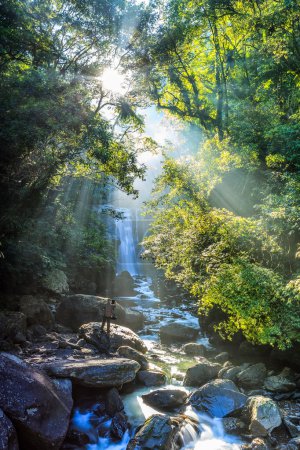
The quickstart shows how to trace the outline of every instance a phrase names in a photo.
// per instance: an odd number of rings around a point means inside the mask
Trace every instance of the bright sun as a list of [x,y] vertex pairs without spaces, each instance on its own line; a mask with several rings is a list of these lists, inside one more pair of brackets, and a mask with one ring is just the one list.
[[101,76],[101,80],[104,88],[105,89],[114,93],[121,93],[125,90],[124,84],[125,80],[125,76],[123,75],[115,69],[110,68],[106,68]]

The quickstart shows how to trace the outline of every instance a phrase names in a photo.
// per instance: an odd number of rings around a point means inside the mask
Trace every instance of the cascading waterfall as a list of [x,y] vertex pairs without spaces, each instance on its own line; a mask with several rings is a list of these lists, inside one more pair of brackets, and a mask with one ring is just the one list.
[[118,209],[118,212],[122,212],[124,219],[116,221],[116,233],[120,243],[118,250],[117,268],[117,272],[127,271],[133,276],[139,274],[139,268],[137,250],[137,243],[134,231],[132,213],[130,209]]

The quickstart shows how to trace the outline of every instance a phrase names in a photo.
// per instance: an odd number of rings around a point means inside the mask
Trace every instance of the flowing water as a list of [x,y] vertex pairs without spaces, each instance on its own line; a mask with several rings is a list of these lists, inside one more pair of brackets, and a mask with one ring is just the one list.
[[[145,326],[139,334],[144,341],[148,348],[148,355],[153,367],[160,367],[167,373],[169,384],[164,387],[169,387],[188,390],[182,384],[182,379],[187,368],[196,364],[196,360],[180,351],[181,344],[165,346],[160,343],[159,330],[162,325],[175,322],[199,328],[198,320],[191,305],[167,298],[154,293],[153,282],[153,277],[147,275],[147,267],[139,263],[137,253],[137,239],[130,210],[123,210],[125,220],[116,222],[117,234],[120,241],[119,256],[117,266],[118,272],[127,271],[134,277],[136,295],[129,297],[118,297],[117,300],[125,305],[130,302],[134,309],[143,312],[145,319]],[[144,404],[141,396],[158,388],[156,387],[150,388],[142,387],[127,393],[122,393],[122,398],[131,428],[127,430],[122,439],[117,442],[107,437],[98,437],[97,429],[101,426],[102,432],[110,429],[111,420],[102,421],[93,409],[88,411],[76,410],[73,419],[73,423],[75,428],[86,433],[90,438],[91,444],[86,444],[85,450],[125,450],[130,439],[133,435],[136,428],[154,413],[161,413]],[[221,419],[212,418],[198,413],[189,406],[186,409],[185,414],[198,421],[198,429],[197,433],[191,425],[187,425],[182,432],[183,449],[190,450],[235,450],[240,448],[240,440],[224,433]],[[199,334],[198,342],[209,346],[208,340]]]

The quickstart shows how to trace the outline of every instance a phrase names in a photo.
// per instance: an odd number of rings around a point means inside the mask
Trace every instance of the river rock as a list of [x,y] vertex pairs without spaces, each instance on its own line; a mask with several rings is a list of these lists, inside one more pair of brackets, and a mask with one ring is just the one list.
[[237,380],[237,375],[243,370],[238,366],[234,366],[236,367],[222,368],[218,375],[219,378],[231,380],[231,381],[236,382]]
[[265,439],[260,438],[256,438],[249,444],[244,445],[240,448],[243,450],[270,450],[270,447],[268,443]]
[[25,337],[26,333],[26,316],[22,312],[2,311],[0,313],[0,340],[5,340],[7,339],[14,342],[18,341],[18,337],[21,335]]
[[110,431],[111,436],[115,438],[116,438],[120,440],[123,436],[128,427],[128,421],[126,415],[122,412],[117,412],[114,416],[112,420]]
[[225,433],[237,435],[245,433],[247,429],[246,424],[238,418],[234,417],[225,417],[222,419],[222,423],[224,428]]
[[229,357],[229,356],[228,352],[223,352],[215,356],[214,360],[219,363],[222,364],[223,364],[228,361]]
[[259,363],[252,365],[239,373],[238,372],[237,379],[237,383],[244,387],[249,388],[258,387],[262,386],[266,377],[267,371],[266,367],[264,363]]
[[133,296],[136,294],[134,290],[134,280],[133,278],[128,271],[123,271],[115,278],[114,285],[114,292],[116,296]]
[[184,345],[181,350],[188,355],[193,356],[204,356],[206,352],[206,348],[204,345],[196,343],[191,342]]
[[118,317],[118,322],[120,325],[124,325],[128,327],[133,330],[141,330],[144,326],[144,317],[143,313],[134,310],[130,308],[129,308],[127,309],[126,310],[126,314],[124,319],[120,319],[120,321]]
[[163,372],[156,370],[143,370],[137,373],[137,381],[141,384],[145,386],[157,386],[164,385],[166,382],[166,376]]
[[253,396],[248,399],[246,406],[246,411],[248,411],[250,424],[249,428],[252,435],[259,437],[267,436],[275,428],[281,425],[282,421],[280,411],[276,403],[271,399],[266,397],[260,396]]
[[146,353],[147,348],[143,341],[133,331],[128,328],[121,326],[113,324],[110,331],[109,337],[109,341],[107,340],[108,336],[107,333],[101,332],[101,323],[97,322],[92,322],[83,325],[80,327],[79,332],[80,336],[84,338],[87,342],[95,346],[100,350],[109,345],[111,351],[116,351],[119,347],[124,346],[129,346],[142,353]]
[[123,411],[124,407],[123,402],[120,396],[119,391],[115,388],[111,388],[106,395],[105,400],[105,410],[107,414],[111,417],[112,417],[117,413]]
[[217,363],[213,363],[209,361],[205,358],[201,358],[200,362],[187,370],[186,375],[184,379],[184,385],[189,386],[201,386],[211,380],[217,377],[218,373],[221,369],[221,365]]
[[54,270],[49,271],[42,281],[42,286],[46,289],[55,294],[63,294],[68,293],[69,289],[68,280],[66,275],[62,270],[56,269],[52,269]]
[[43,300],[36,297],[29,295],[20,297],[20,311],[26,316],[27,320],[27,326],[37,325],[41,325],[47,329],[52,329],[54,322],[54,318],[52,313],[49,307]]
[[198,410],[207,413],[213,417],[221,418],[233,413],[243,408],[247,401],[247,397],[241,393],[235,384],[229,380],[215,380],[206,384],[192,394],[189,400],[189,403]]
[[124,359],[88,359],[69,361],[71,360],[63,360],[45,364],[42,366],[48,375],[60,378],[70,378],[74,383],[82,386],[98,388],[103,388],[119,386],[134,380],[140,365],[135,361],[123,358]]
[[198,336],[199,330],[195,328],[179,323],[173,322],[173,323],[160,327],[160,337],[162,342],[171,343],[181,341],[189,341],[194,340]]
[[[77,294],[66,297],[60,304],[56,313],[56,320],[60,323],[76,332],[82,324],[98,321],[102,321],[107,300],[107,298],[90,295]],[[126,312],[124,308],[117,303],[116,306],[116,315],[120,321],[124,323]]]
[[136,434],[134,438],[130,440],[126,450],[129,450],[174,450],[174,438],[176,434],[176,429],[173,425],[172,420],[169,416],[155,414],[146,420],[144,424]]
[[64,395],[46,375],[34,369],[16,357],[11,355],[2,353],[0,356],[0,406],[12,421],[22,439],[23,448],[34,450],[58,450],[62,443],[67,432],[71,412],[72,398],[66,403]]
[[19,450],[18,440],[15,428],[10,420],[4,413],[0,408],[0,450]]
[[279,375],[273,375],[275,376],[270,376],[265,379],[264,384],[265,389],[272,392],[288,392],[292,391],[296,389],[296,383],[283,376]]
[[127,346],[122,346],[118,348],[117,353],[122,357],[130,359],[137,361],[140,365],[141,366],[141,370],[145,370],[149,368],[149,363],[145,356],[141,353],[131,347]]
[[148,405],[152,406],[154,408],[169,411],[175,409],[184,404],[188,396],[186,392],[180,389],[160,389],[151,392],[142,396],[143,401]]

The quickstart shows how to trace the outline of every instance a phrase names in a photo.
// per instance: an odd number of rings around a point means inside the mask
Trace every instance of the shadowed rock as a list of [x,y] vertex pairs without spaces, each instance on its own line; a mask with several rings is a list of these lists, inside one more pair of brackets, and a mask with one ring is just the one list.
[[175,409],[184,404],[188,396],[186,392],[180,389],[159,389],[161,390],[156,390],[142,396],[143,401],[147,404],[155,408],[169,411]]
[[222,366],[217,363],[213,363],[209,361],[205,358],[201,358],[200,362],[187,370],[186,375],[184,379],[184,385],[189,386],[201,386],[216,377]]
[[0,410],[0,450],[19,450],[19,448],[17,436],[16,431],[12,423],[2,410]]
[[17,430],[19,436],[22,436],[22,442],[23,448],[34,450],[58,450],[62,443],[67,432],[71,410],[72,403],[72,399],[66,400],[66,392],[62,393],[56,385],[44,374],[26,364],[16,357],[8,354],[0,354],[0,406],[8,417],[12,420]]

